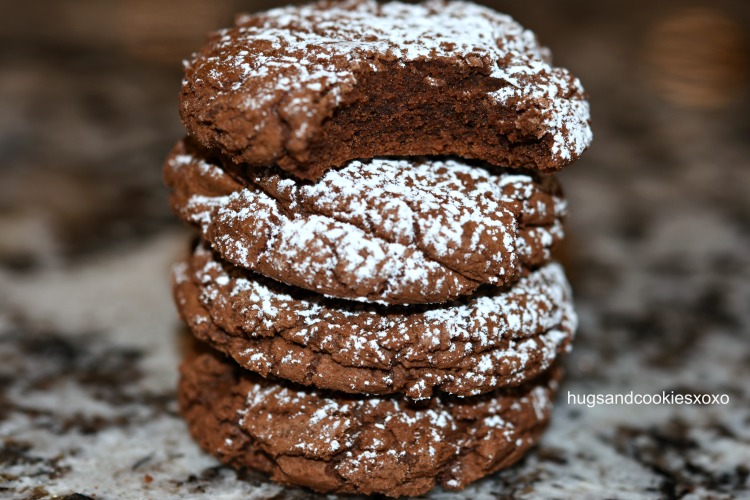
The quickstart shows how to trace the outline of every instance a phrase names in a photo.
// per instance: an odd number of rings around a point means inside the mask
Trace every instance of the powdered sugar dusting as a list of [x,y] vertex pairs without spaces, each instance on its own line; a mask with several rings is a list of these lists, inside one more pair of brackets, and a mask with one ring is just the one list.
[[[285,183],[278,191],[291,202],[356,226],[368,228],[378,237],[406,245],[414,245],[430,259],[473,277],[486,276],[489,282],[497,283],[503,275],[516,265],[515,247],[516,217],[511,211],[514,193],[507,196],[501,191],[502,179],[481,168],[471,167],[455,160],[437,161],[373,159],[366,162],[352,161],[344,169],[328,171],[319,182],[312,184]],[[469,269],[466,262],[473,260],[481,261],[479,269]],[[258,184],[275,180],[256,176]],[[531,177],[526,177],[521,183],[533,184]]]

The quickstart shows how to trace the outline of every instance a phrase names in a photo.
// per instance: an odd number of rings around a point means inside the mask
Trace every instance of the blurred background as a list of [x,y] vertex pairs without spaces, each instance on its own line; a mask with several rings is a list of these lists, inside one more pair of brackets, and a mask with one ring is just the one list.
[[[591,0],[482,2],[512,15],[552,49],[556,65],[568,67],[590,93],[595,143],[581,160],[560,175],[570,201],[569,236],[562,254],[574,285],[582,326],[569,366],[569,387],[581,393],[673,390],[731,394],[735,405],[686,414],[673,408],[591,410],[561,407],[547,442],[521,468],[493,480],[499,484],[521,484],[542,491],[551,484],[575,493],[574,483],[614,497],[632,488],[672,498],[695,492],[729,498],[750,488],[750,388],[750,152],[750,2],[741,0],[604,2]],[[182,61],[202,45],[207,31],[230,25],[235,12],[260,10],[282,4],[269,1],[199,0],[38,0],[3,2],[0,31],[0,358],[6,365],[0,376],[0,422],[0,467],[21,467],[12,480],[41,497],[53,489],[32,490],[22,478],[34,471],[49,484],[52,473],[38,472],[33,463],[56,471],[50,457],[67,447],[43,448],[52,436],[38,432],[40,414],[54,420],[65,403],[18,403],[20,397],[57,384],[73,372],[79,400],[148,406],[142,426],[162,419],[174,428],[173,388],[176,357],[167,354],[176,322],[169,298],[168,265],[183,249],[187,233],[169,213],[160,162],[183,132],[176,112]],[[227,479],[225,473],[188,472],[193,463],[171,466],[167,456],[156,450],[147,461],[154,488],[170,483],[175,488]],[[102,428],[70,419],[49,428],[88,433],[94,458],[100,429],[131,424],[102,417]],[[55,491],[85,491],[86,480],[75,483],[69,464],[66,483]],[[121,477],[144,486],[141,464]],[[111,401],[90,387],[93,381],[118,396]],[[135,380],[142,384],[126,397],[121,386]],[[38,381],[39,365],[57,382]],[[70,409],[66,418],[81,417],[87,411]]]

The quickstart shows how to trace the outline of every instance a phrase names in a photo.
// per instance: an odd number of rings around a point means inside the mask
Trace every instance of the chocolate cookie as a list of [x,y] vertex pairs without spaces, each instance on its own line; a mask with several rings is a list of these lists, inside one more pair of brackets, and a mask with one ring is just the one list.
[[402,392],[415,399],[430,397],[434,389],[461,396],[474,395],[502,387],[520,384],[549,368],[560,353],[568,348],[577,324],[568,285],[560,265],[550,264],[521,279],[509,289],[479,292],[472,298],[442,306],[375,306],[328,299],[265,279],[220,262],[205,247],[198,247],[190,261],[175,268],[175,297],[181,314],[196,337],[237,360],[244,368],[266,375],[270,374],[299,383],[350,393],[384,394]]
[[381,159],[351,162],[341,169],[329,171],[315,183],[297,181],[276,168],[248,169],[227,164],[186,140],[177,144],[165,164],[165,182],[172,188],[171,203],[175,212],[184,220],[199,226],[205,239],[228,261],[282,282],[335,297],[400,304],[440,303],[472,292],[483,283],[502,285],[513,281],[526,270],[549,262],[552,248],[563,238],[562,219],[567,208],[556,181],[551,177],[468,165],[455,160],[416,159],[412,160]]
[[249,468],[270,474],[275,481],[308,487],[323,493],[379,493],[391,496],[421,495],[439,484],[449,490],[458,490],[473,481],[516,462],[535,444],[549,419],[558,376],[553,374],[514,390],[499,391],[473,398],[436,397],[418,404],[403,397],[364,397],[327,393],[265,379],[240,369],[232,362],[210,352],[195,354],[183,363],[178,396],[181,410],[191,433],[202,447],[223,462],[237,468]]
[[235,27],[214,33],[202,50],[186,63],[181,95],[180,115],[190,134],[207,147],[220,149],[236,161],[256,166],[275,164],[301,178],[316,179],[326,170],[353,159],[395,155],[404,156],[444,154],[479,159],[502,166],[525,166],[552,172],[576,160],[591,141],[589,107],[579,81],[565,70],[551,66],[549,51],[510,17],[473,3],[432,1],[414,5],[395,2],[380,4],[371,0],[352,0],[341,2],[324,1],[303,6],[292,6],[239,17]]

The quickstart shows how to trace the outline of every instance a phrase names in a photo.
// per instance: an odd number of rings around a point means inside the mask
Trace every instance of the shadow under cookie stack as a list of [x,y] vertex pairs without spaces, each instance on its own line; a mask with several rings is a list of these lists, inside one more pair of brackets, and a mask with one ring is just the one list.
[[558,357],[570,348],[576,324],[569,284],[551,254],[562,239],[566,204],[552,172],[576,160],[591,141],[588,106],[578,79],[550,64],[549,52],[511,18],[470,3],[435,1],[414,5],[359,0],[284,8],[238,18],[235,27],[213,34],[204,48],[187,63],[181,98],[181,115],[189,135],[170,152],[164,171],[173,211],[202,234],[188,258],[174,267],[174,293],[180,313],[199,342],[182,364],[179,396],[181,411],[195,440],[224,463],[267,473],[276,481],[333,493],[420,495],[438,485],[453,491],[516,462],[537,442],[548,420],[560,373]]

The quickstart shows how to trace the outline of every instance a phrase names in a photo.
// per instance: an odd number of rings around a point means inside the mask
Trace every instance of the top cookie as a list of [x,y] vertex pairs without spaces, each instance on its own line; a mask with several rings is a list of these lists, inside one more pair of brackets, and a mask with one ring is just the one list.
[[181,95],[181,116],[190,133],[205,146],[220,149],[235,161],[257,166],[275,164],[301,178],[315,179],[328,169],[354,159],[390,155],[425,155],[446,154],[484,160],[502,166],[524,166],[552,172],[575,160],[590,143],[589,108],[579,81],[563,69],[551,66],[548,49],[539,46],[532,32],[524,29],[510,17],[471,3],[431,1],[415,5],[394,2],[383,4],[368,0],[350,0],[338,3],[325,1],[303,6],[292,6],[239,17],[236,27],[212,34],[206,46],[186,63]]

